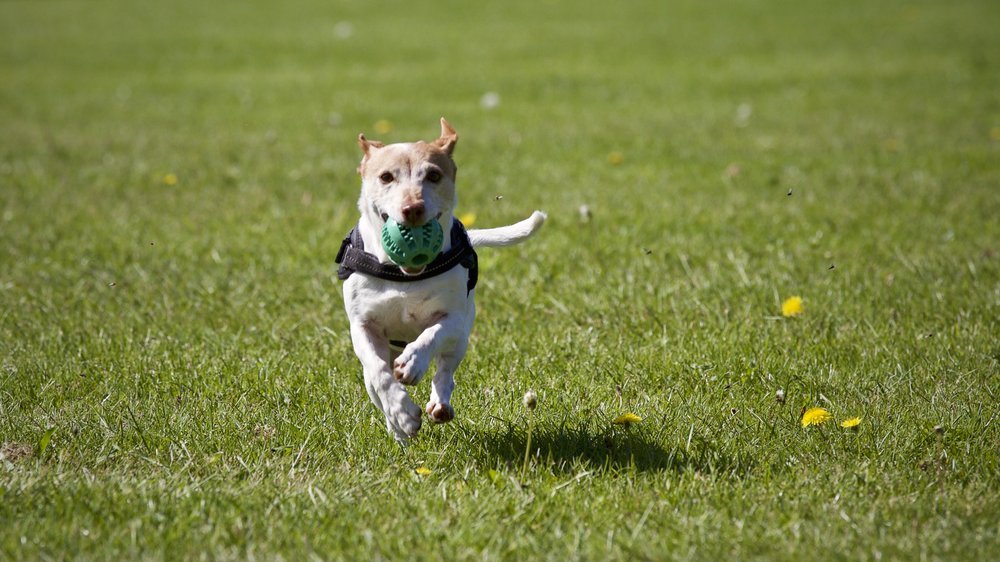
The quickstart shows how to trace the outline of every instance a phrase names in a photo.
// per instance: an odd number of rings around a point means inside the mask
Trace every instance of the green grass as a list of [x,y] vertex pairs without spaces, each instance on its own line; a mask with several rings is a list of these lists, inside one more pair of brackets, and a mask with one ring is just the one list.
[[[0,3],[0,456],[0,559],[732,559],[987,559],[1000,549],[1000,220],[1000,7],[994,2],[550,2],[334,3],[49,1]],[[443,114],[459,129],[460,206],[483,226],[506,224],[540,207],[551,217],[538,237],[522,247],[480,252],[479,317],[458,382],[455,423],[425,429],[405,452],[393,442],[366,396],[350,343],[333,259],[342,237],[356,219],[358,132],[389,142],[432,137]],[[858,432],[798,426],[800,408],[815,405],[863,419]],[[531,462],[521,473],[528,422],[520,397],[537,390]],[[780,302],[793,294],[804,297],[806,312],[794,320],[780,318]],[[627,410],[645,418],[629,429],[610,423]],[[480,107],[485,92],[500,94],[498,108]],[[379,119],[394,124],[388,135],[374,133]]]

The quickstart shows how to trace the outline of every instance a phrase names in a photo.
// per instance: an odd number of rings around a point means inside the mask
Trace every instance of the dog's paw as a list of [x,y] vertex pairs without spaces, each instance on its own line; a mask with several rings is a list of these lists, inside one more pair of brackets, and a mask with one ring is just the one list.
[[455,412],[452,406],[447,403],[441,403],[431,400],[426,407],[426,411],[430,418],[435,423],[445,423],[450,421],[455,417]]
[[429,358],[425,357],[424,353],[415,352],[409,345],[393,363],[393,376],[401,383],[407,385],[415,385],[420,382],[429,367]]
[[419,407],[408,399],[401,403],[386,415],[388,428],[399,443],[406,444],[409,439],[416,436],[420,429],[422,421],[422,413]]

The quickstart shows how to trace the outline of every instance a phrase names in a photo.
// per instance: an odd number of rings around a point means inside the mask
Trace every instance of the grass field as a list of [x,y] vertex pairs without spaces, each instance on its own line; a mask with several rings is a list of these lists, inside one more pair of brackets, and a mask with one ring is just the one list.
[[[475,2],[166,2],[9,0],[0,8],[0,559],[605,559],[986,560],[1000,552],[1000,7],[991,1]],[[480,251],[479,316],[455,396],[456,422],[425,429],[405,451],[390,438],[366,395],[350,342],[333,260],[341,239],[356,219],[358,132],[390,142],[434,137],[442,114],[458,128],[460,213],[475,213],[477,227],[507,224],[539,207],[551,217],[537,238],[518,248]],[[798,422],[803,406],[827,407],[834,420],[805,429]],[[785,319],[780,304],[801,295],[804,313]],[[529,419],[521,397],[536,390],[540,403]],[[644,418],[630,427],[611,423],[626,411]],[[850,416],[862,417],[856,432],[837,426]],[[529,422],[533,425],[530,463],[523,464]],[[423,404],[427,382],[413,391]]]

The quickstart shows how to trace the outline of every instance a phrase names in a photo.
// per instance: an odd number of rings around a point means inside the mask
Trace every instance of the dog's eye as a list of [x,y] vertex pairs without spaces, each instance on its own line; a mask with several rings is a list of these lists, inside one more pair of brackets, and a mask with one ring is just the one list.
[[383,172],[379,177],[379,178],[382,182],[386,184],[391,183],[394,179],[394,175],[390,172]]
[[434,183],[439,182],[442,178],[442,174],[437,170],[431,170],[427,172],[425,177],[427,181]]

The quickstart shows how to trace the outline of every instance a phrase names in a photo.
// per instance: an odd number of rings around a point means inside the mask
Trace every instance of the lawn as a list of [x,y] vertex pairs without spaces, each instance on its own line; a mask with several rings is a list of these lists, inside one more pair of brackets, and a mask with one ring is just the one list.
[[[606,559],[985,560],[1000,552],[1000,5],[989,1],[466,2],[190,1],[162,2],[9,0],[0,8],[0,559],[255,559],[602,560]],[[550,218],[536,238],[517,248],[481,250],[477,323],[455,393],[456,421],[424,429],[407,449],[395,444],[367,397],[351,345],[334,260],[341,239],[357,218],[357,133],[388,142],[435,137],[442,114],[458,129],[460,214],[474,213],[476,228],[507,224],[543,208]],[[834,415],[826,424],[802,428],[801,409],[817,406]],[[803,313],[785,318],[781,303],[801,296]],[[538,407],[529,413],[521,402],[528,389],[538,393]],[[612,423],[625,412],[643,418],[630,426]],[[423,404],[427,382],[413,390]],[[838,426],[856,415],[856,430]]]

